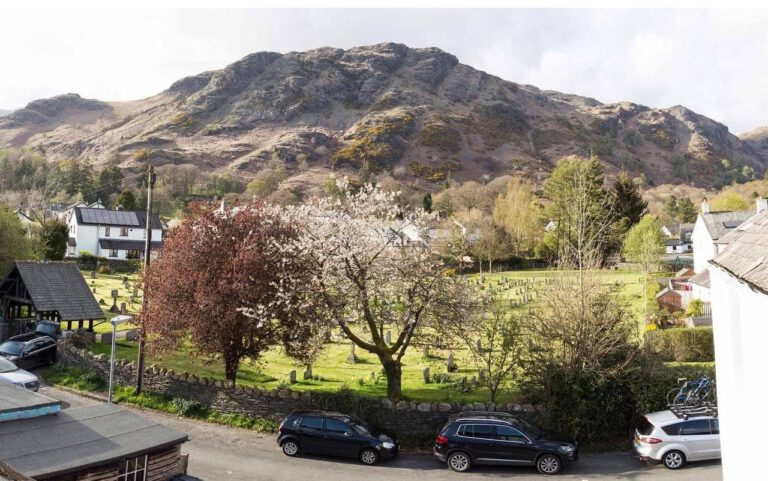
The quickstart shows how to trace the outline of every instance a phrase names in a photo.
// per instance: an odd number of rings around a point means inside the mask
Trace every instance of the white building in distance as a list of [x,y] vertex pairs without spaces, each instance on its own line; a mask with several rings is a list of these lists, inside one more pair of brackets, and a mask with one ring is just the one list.
[[[97,208],[75,207],[68,218],[69,237],[67,257],[79,257],[81,252],[87,252],[93,255],[110,259],[124,260],[129,259],[143,259],[146,239],[146,211],[128,211]],[[152,250],[161,249],[163,238],[163,226],[158,214],[153,214],[151,223],[152,233]]]

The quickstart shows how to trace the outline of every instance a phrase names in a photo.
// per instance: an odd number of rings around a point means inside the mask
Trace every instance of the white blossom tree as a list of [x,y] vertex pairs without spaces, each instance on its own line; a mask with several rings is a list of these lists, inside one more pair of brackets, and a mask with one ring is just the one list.
[[[352,193],[344,179],[338,185],[344,196],[317,200],[312,203],[287,208],[283,212],[299,225],[300,236],[285,243],[282,247],[283,256],[300,256],[309,259],[312,270],[300,287],[301,292],[284,293],[306,304],[306,309],[298,309],[294,312],[307,312],[304,323],[333,323],[358,347],[376,355],[387,375],[387,393],[390,398],[397,399],[401,397],[402,360],[413,339],[423,331],[441,332],[449,319],[464,319],[468,324],[482,314],[482,300],[462,278],[455,276],[429,248],[427,242],[428,223],[432,215],[420,210],[405,212],[397,204],[397,193],[387,192],[371,185],[366,185]],[[385,333],[389,328],[397,334],[387,344]]]

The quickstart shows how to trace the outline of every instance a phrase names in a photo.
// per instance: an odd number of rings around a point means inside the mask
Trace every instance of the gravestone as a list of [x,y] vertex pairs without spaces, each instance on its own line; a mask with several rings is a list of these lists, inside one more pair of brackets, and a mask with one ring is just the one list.
[[307,367],[303,374],[303,378],[304,380],[308,380],[312,379],[313,375],[312,372],[312,368],[311,366],[307,366]]
[[296,370],[292,370],[289,374],[290,378],[290,383],[293,384],[297,382],[297,374]]
[[129,282],[127,276],[123,276],[122,283],[125,284]]
[[435,341],[435,347],[439,349],[442,348],[442,341],[440,336],[436,336]]
[[482,352],[482,344],[480,339],[479,338],[476,342],[476,348],[478,352]]
[[138,297],[138,290],[135,286],[133,289],[133,294],[132,294],[134,298]]
[[429,384],[430,382],[430,367],[429,369],[428,367],[423,370],[423,380],[425,384]]
[[96,279],[97,275],[96,277],[96,271],[91,271],[91,273],[90,274],[92,279]]
[[448,372],[454,372],[458,369],[455,363],[454,352],[450,352],[448,357],[447,364],[447,368]]
[[391,345],[392,343],[391,335],[391,331],[386,331],[385,336],[385,341],[387,345]]
[[347,358],[347,362],[351,364],[355,364],[357,361],[357,357],[355,353],[355,344],[351,344],[351,351],[350,355]]
[[92,288],[92,291],[95,295],[96,293],[96,288],[94,288],[96,287]]
[[126,303],[124,302],[120,304],[120,313],[124,315],[128,312],[127,311]]
[[137,341],[139,338],[139,334],[137,330],[136,329],[132,329],[127,331],[126,332],[126,340],[131,341]]
[[111,291],[111,295],[113,299],[113,304],[110,308],[109,311],[113,313],[118,313],[119,311],[118,307],[117,306],[118,290],[114,289]]
[[430,350],[429,346],[424,346],[423,351],[423,357],[428,358],[430,357]]

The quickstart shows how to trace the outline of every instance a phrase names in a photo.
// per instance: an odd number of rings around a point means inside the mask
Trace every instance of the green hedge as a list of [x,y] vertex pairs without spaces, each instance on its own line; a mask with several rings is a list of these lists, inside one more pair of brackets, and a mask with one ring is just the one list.
[[660,365],[645,371],[635,382],[631,383],[631,388],[634,393],[637,415],[642,415],[648,413],[666,409],[667,395],[671,389],[678,387],[678,378],[696,379],[705,373],[712,379],[716,379],[715,367],[714,363],[703,364],[675,365]]
[[711,362],[715,361],[713,338],[713,332],[711,327],[696,327],[694,328],[673,328],[650,331],[646,333],[646,347],[664,361],[693,362]]

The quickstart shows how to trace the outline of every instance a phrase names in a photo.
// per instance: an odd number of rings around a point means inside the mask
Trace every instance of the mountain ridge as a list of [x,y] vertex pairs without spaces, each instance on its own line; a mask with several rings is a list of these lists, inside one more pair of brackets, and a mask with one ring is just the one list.
[[34,101],[0,119],[0,146],[34,146],[53,162],[78,155],[100,165],[113,160],[130,170],[149,162],[153,165],[191,163],[206,171],[233,172],[247,180],[279,158],[288,170],[287,186],[302,191],[317,189],[332,169],[359,175],[385,173],[425,190],[438,190],[446,180],[484,179],[513,172],[537,179],[551,171],[557,158],[570,154],[598,156],[610,176],[624,169],[652,184],[670,182],[709,186],[727,179],[729,170],[748,168],[761,175],[768,164],[768,148],[749,138],[739,139],[724,125],[681,106],[654,108],[630,102],[604,104],[594,99],[507,81],[460,63],[457,57],[436,48],[410,48],[402,44],[389,43],[345,49],[325,47],[302,52],[255,52],[223,68],[181,78],[158,95],[130,102],[104,102],[69,94]]

